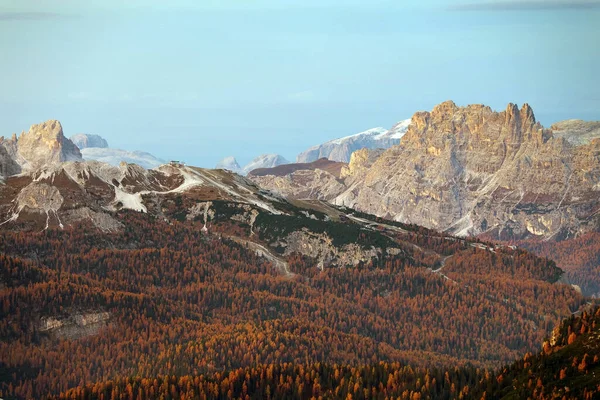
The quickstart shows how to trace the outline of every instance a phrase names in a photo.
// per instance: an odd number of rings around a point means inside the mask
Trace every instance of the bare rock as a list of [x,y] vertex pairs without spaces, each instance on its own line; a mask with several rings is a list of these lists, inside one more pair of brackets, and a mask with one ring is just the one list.
[[383,217],[463,235],[487,234],[503,239],[528,237],[559,238],[599,228],[600,221],[595,216],[600,205],[600,122],[567,121],[553,125],[552,129],[546,129],[537,122],[532,108],[526,103],[520,108],[511,102],[504,111],[497,112],[484,105],[457,106],[453,101],[438,104],[431,112],[416,112],[401,142],[379,154],[361,150],[354,153],[348,166],[343,168],[339,179],[327,181],[317,177],[317,172],[304,171],[302,175],[276,179],[266,171],[261,178],[254,178],[260,185],[288,196],[324,199]]
[[18,209],[20,210],[26,207],[31,211],[42,213],[47,213],[51,211],[55,212],[59,210],[63,203],[64,199],[57,187],[48,185],[47,183],[33,182],[21,190],[16,199]]
[[3,138],[0,138],[0,179],[17,174],[21,172],[21,168],[17,162],[12,158],[4,146],[2,146]]
[[43,167],[67,161],[81,161],[82,157],[78,148],[68,139],[64,137],[62,126],[59,121],[51,120],[31,127],[27,133],[24,132],[17,138],[15,134],[10,140],[0,140],[0,144],[6,149],[11,158],[15,161],[25,170],[36,170]]

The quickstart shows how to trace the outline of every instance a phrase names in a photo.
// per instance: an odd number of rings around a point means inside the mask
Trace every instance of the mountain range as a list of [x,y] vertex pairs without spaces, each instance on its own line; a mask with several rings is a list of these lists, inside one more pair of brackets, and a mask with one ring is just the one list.
[[[149,398],[162,391],[157,379],[169,376],[168,389],[172,398],[179,386],[201,388],[200,375],[213,380],[205,387],[216,397],[213,383],[237,371],[263,366],[266,381],[283,365],[303,365],[322,376],[330,366],[370,365],[364,376],[378,391],[435,396],[460,393],[463,398],[516,390],[566,394],[553,382],[573,380],[573,395],[585,394],[590,385],[576,386],[597,368],[596,347],[587,356],[563,357],[560,352],[597,344],[596,312],[585,314],[593,301],[563,279],[563,271],[547,258],[539,257],[489,229],[490,239],[463,237],[439,222],[446,232],[418,225],[426,210],[445,224],[467,212],[473,221],[489,208],[506,204],[497,198],[521,187],[540,192],[556,188],[544,184],[561,180],[560,168],[572,168],[569,193],[539,195],[536,201],[560,201],[547,212],[584,211],[595,205],[588,182],[596,179],[595,124],[570,121],[550,130],[540,127],[528,106],[497,112],[483,106],[458,107],[450,102],[414,116],[400,144],[387,149],[361,149],[353,153],[349,164],[325,159],[252,170],[246,177],[224,169],[204,169],[173,162],[151,169],[123,162],[116,165],[84,158],[74,142],[104,144],[97,138],[66,138],[58,120],[35,125],[24,135],[0,142],[4,175],[0,190],[0,397],[103,396],[122,384],[130,392],[141,387]],[[298,372],[298,385],[270,387],[308,398],[320,394],[317,377]],[[520,382],[533,373],[520,363],[498,374],[490,372],[523,357],[535,363],[541,383]],[[332,373],[325,386],[337,381],[338,391],[365,395],[346,381],[360,372],[356,369],[348,376]],[[564,317],[572,318],[557,331],[538,359],[528,359]],[[401,221],[390,213],[401,202],[414,219]],[[543,170],[555,176],[536,180],[526,168]],[[524,213],[531,219],[547,210],[539,206]],[[552,356],[561,367],[549,368],[542,358]],[[573,229],[593,229],[592,224],[579,222]],[[506,225],[500,207],[495,218]],[[465,203],[456,217],[455,202]],[[144,377],[138,386],[132,377]],[[302,389],[311,383],[311,394]]]
[[239,165],[236,159],[232,156],[227,157],[218,162],[215,168],[228,170],[244,176],[256,169],[267,168],[272,168],[280,165],[290,163],[285,158],[277,154],[263,154],[251,160],[251,161],[243,167]]
[[[398,144],[405,133],[410,123],[410,119],[401,121],[396,124],[389,130],[380,127],[371,129],[344,137],[328,141],[322,144],[311,147],[298,155],[296,159],[296,163],[301,164],[309,164],[320,159],[327,159],[331,161],[342,162],[348,162],[353,152],[357,150],[365,148],[372,149],[386,149]],[[234,157],[230,156],[223,159],[214,167],[218,169],[226,169],[242,175],[247,175],[253,171],[258,169],[271,168],[286,164],[291,164],[285,158],[277,154],[264,154],[257,157],[242,168]]]
[[385,149],[389,148],[400,143],[400,139],[404,136],[411,120],[410,119],[401,121],[396,124],[389,130],[380,127],[371,129],[355,134],[326,142],[322,144],[311,147],[297,156],[296,163],[307,163],[315,161],[321,158],[326,158],[332,161],[345,162],[349,162],[352,153],[363,148],[374,149],[380,148]]
[[[532,247],[531,242],[572,240],[587,233],[599,231],[600,187],[600,138],[599,123],[574,120],[560,122],[547,129],[536,121],[532,108],[526,104],[519,108],[512,103],[499,113],[484,105],[459,106],[449,101],[436,106],[431,112],[419,112],[415,114],[400,144],[383,151],[360,150],[353,153],[350,161],[338,176],[323,170],[296,168],[292,174],[283,176],[275,169],[251,177],[257,184],[291,198],[311,198],[325,200],[397,221],[416,224],[462,236],[481,236],[492,240],[519,241]],[[589,286],[589,277],[577,277],[575,284]],[[600,288],[596,282],[588,293],[600,293]],[[570,261],[564,268],[578,268]]]
[[165,163],[165,161],[158,158],[147,152],[139,151],[130,151],[109,147],[108,143],[105,139],[98,135],[82,134],[78,134],[70,137],[70,139],[80,150],[84,160],[92,160],[104,162],[116,166],[123,162],[135,164],[139,165],[147,169],[155,168]]

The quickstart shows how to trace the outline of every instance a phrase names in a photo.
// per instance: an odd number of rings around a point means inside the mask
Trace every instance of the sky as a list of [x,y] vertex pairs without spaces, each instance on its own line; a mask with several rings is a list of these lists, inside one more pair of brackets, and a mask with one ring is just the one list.
[[241,165],[262,153],[279,153],[291,161],[307,147],[374,127],[386,127],[451,98],[459,105],[482,103],[502,111],[508,103],[529,103],[544,126],[566,119],[600,120],[600,0],[543,1],[381,0],[173,0],[168,2],[153,0],[0,0],[0,136],[7,136],[49,119],[60,119],[67,137],[81,132],[104,136],[112,147],[148,151],[161,158],[183,160],[192,165],[212,167],[223,157],[233,155]]

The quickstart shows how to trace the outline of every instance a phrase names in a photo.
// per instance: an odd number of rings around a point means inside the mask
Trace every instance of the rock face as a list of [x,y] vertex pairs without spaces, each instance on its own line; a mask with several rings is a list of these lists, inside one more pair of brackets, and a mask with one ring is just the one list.
[[[21,167],[13,159],[9,154],[7,150],[1,145],[0,146],[0,179],[13,175],[17,174],[21,172]],[[0,144],[2,143],[2,138],[0,138]]]
[[45,317],[41,319],[38,326],[38,330],[42,332],[47,332],[58,338],[64,338],[75,339],[83,337],[96,335],[107,323],[110,318],[110,313],[106,312],[92,312],[88,313],[76,313],[64,318]]
[[15,162],[19,164],[23,170],[34,170],[44,166],[51,165],[67,161],[78,161],[82,160],[82,156],[78,148],[68,139],[64,137],[63,130],[59,121],[51,120],[44,123],[32,126],[27,133],[24,132],[17,138],[15,134],[11,139],[6,140],[2,137],[0,143]]
[[314,146],[299,154],[296,161],[298,163],[307,163],[315,161],[321,158],[326,158],[333,161],[345,162],[349,162],[351,154],[355,151],[364,148],[374,149],[379,148],[389,148],[399,143],[401,138],[405,133],[409,125],[411,120],[409,119],[397,123],[389,130],[380,127],[372,129],[342,138],[329,141],[320,145]]
[[[503,112],[495,112],[483,105],[460,107],[449,101],[436,106],[431,112],[417,112],[400,144],[381,153],[358,152],[340,175],[342,188],[330,201],[381,216],[463,235],[487,234],[500,238],[549,237],[560,238],[598,227],[597,212],[600,206],[600,135],[597,130],[598,124],[568,121],[554,125],[552,129],[545,129],[536,121],[531,107],[526,104],[520,109],[512,103]],[[284,195],[306,194],[313,198],[311,189],[324,183],[305,179],[313,187],[293,188],[292,193],[279,190]],[[259,181],[269,189],[278,190],[278,186],[268,186],[266,173]]]
[[600,121],[590,122],[579,120],[568,120],[556,123],[551,126],[554,137],[563,137],[571,143],[576,145],[587,144],[595,138],[600,137]]
[[288,256],[295,253],[301,254],[315,259],[321,269],[331,266],[346,266],[350,265],[355,266],[362,262],[366,262],[379,256],[381,250],[374,247],[368,249],[364,249],[360,246],[356,244],[347,244],[338,248],[332,244],[332,240],[326,233],[315,233],[305,229],[291,233],[271,246],[285,249],[283,255]]
[[70,140],[81,150],[88,148],[108,148],[108,142],[102,137],[98,135],[90,134],[77,134],[70,137]]

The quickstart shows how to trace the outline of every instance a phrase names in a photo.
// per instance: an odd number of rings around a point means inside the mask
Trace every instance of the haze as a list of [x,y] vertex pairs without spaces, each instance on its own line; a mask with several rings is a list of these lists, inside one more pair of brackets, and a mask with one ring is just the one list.
[[597,69],[600,64],[600,1],[495,1],[489,2],[427,1],[363,1],[313,1],[174,1],[170,2],[144,1],[56,1],[4,1],[0,5],[0,136],[18,132],[46,119],[60,119],[68,137],[76,133],[102,134],[113,147],[148,151],[164,159],[181,159],[198,166],[212,167],[223,156],[234,155],[242,165],[260,153],[279,153],[291,160],[306,147],[376,126],[390,127],[393,123],[450,98],[458,104],[483,103],[502,110],[508,102],[530,103],[544,126],[566,118],[600,119],[600,88]]

